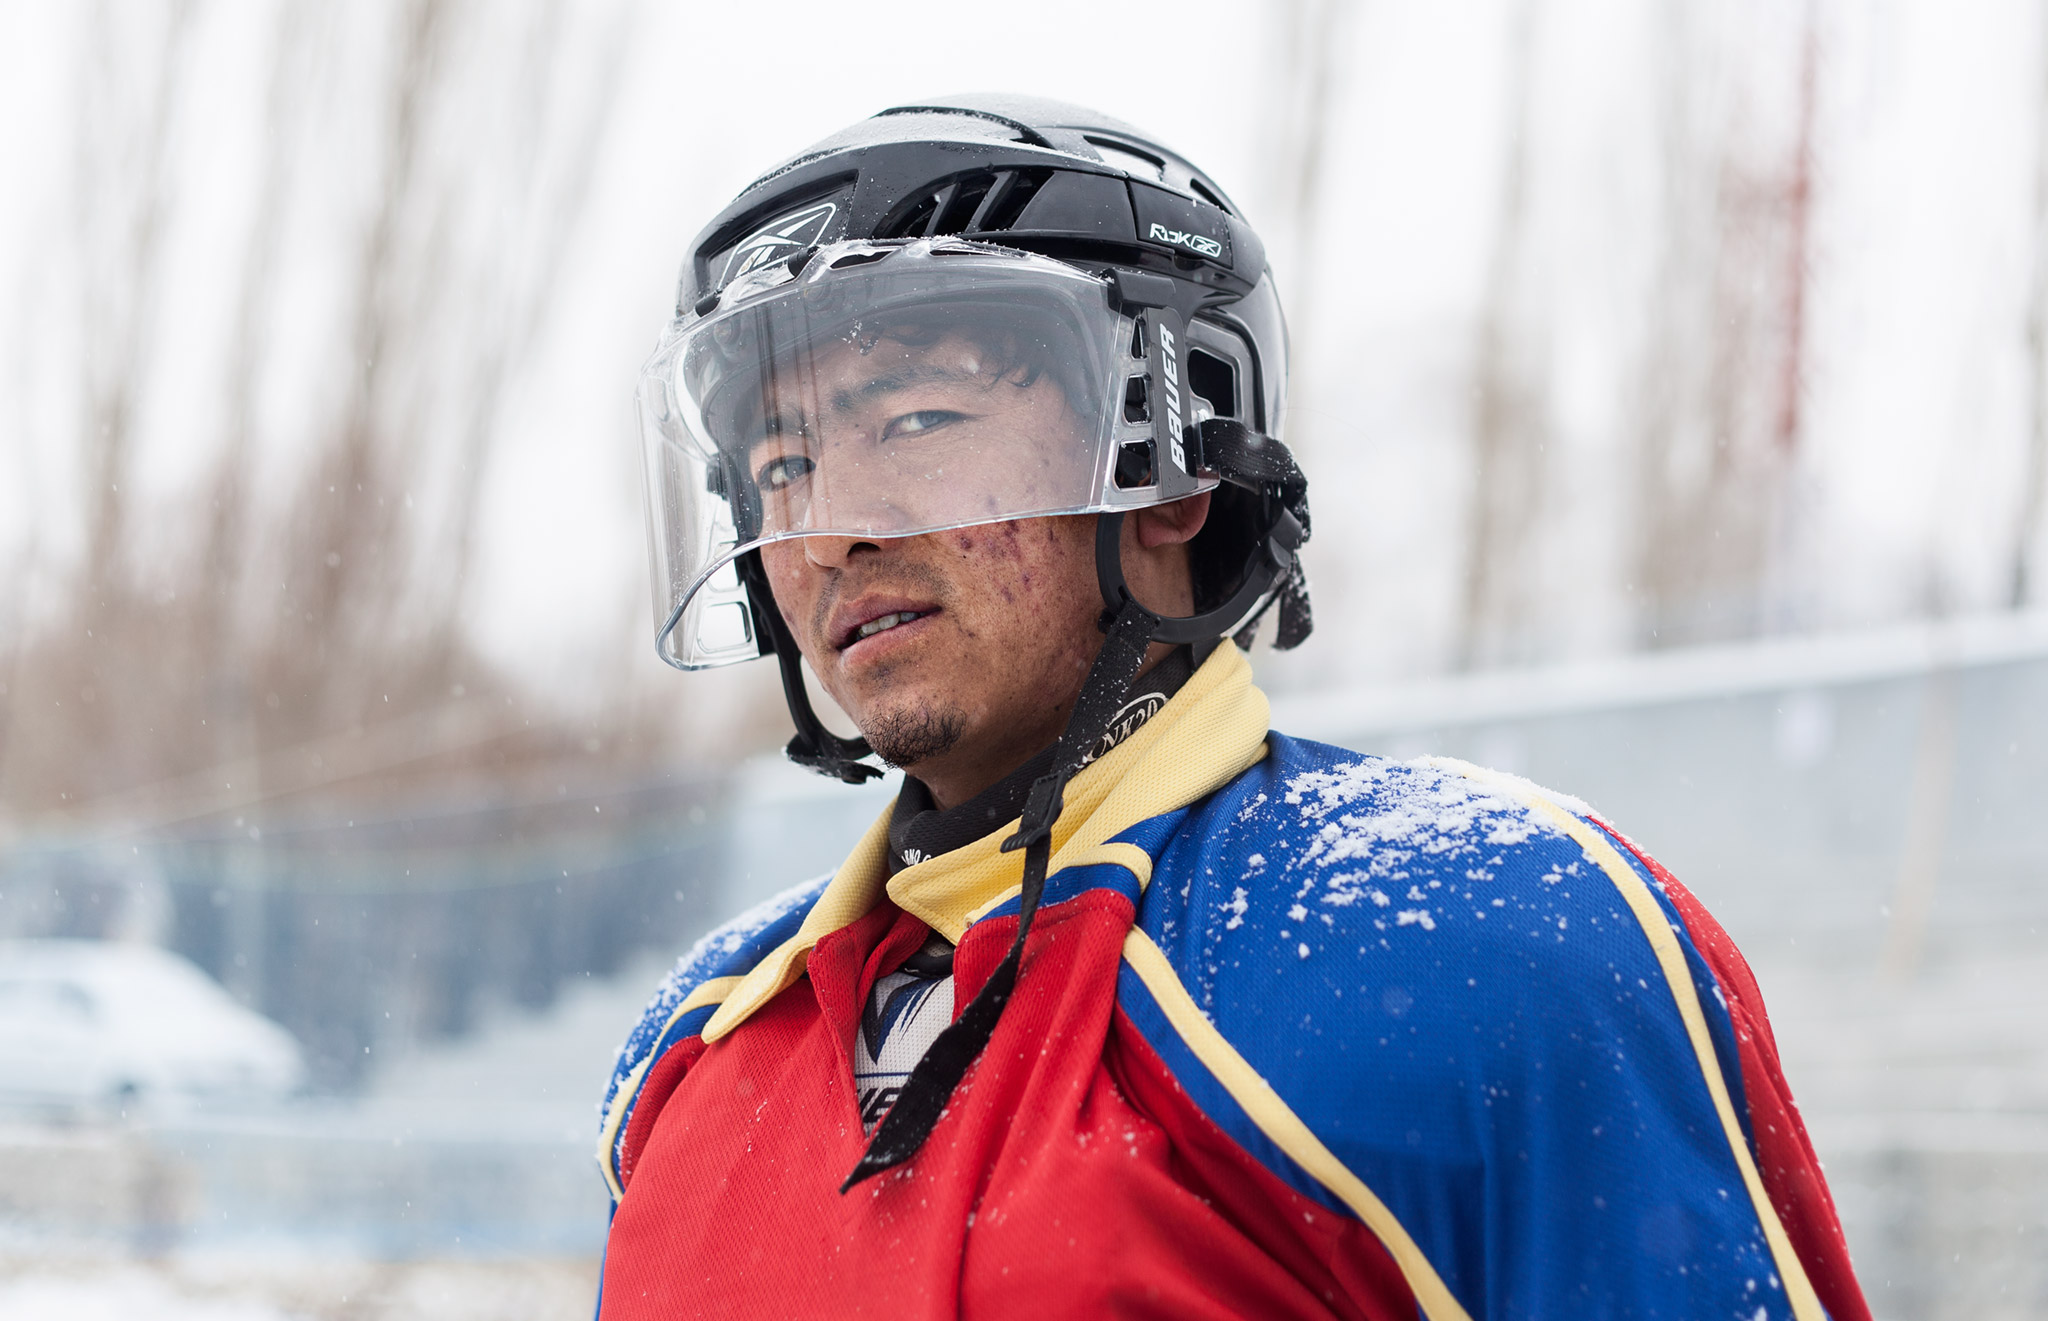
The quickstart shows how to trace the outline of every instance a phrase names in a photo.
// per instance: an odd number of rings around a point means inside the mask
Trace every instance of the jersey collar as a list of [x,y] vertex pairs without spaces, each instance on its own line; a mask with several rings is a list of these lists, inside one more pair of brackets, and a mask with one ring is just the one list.
[[[1049,746],[994,785],[969,800],[947,809],[936,808],[926,787],[914,777],[906,776],[892,811],[886,860],[890,874],[961,848],[1019,818],[1033,784],[1051,769],[1057,746]],[[1124,704],[1089,761],[1105,756],[1166,706],[1191,677],[1195,668],[1190,647],[1176,647],[1151,669],[1133,681]]]
[[[1135,824],[1199,800],[1264,757],[1269,703],[1252,681],[1250,664],[1236,646],[1220,646],[1160,711],[1068,782],[1063,812],[1054,827],[1049,872],[1096,862],[1116,862],[1138,871],[1141,884],[1149,878],[1149,858],[1133,846],[1109,842]],[[702,1030],[707,1043],[726,1035],[802,975],[810,949],[826,935],[864,916],[884,895],[956,944],[972,923],[1019,893],[1021,855],[1001,853],[1000,842],[1015,830],[1015,817],[968,844],[888,875],[891,808],[877,818],[826,887],[795,934],[747,973]]]

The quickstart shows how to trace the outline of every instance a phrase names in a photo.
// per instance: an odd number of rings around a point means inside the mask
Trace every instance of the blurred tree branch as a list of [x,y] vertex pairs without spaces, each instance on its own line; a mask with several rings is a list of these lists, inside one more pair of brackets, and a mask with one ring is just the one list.
[[159,255],[170,184],[167,144],[184,72],[193,7],[191,0],[175,0],[168,10],[163,49],[142,107],[121,104],[129,80],[115,64],[130,41],[105,0],[91,10],[87,69],[81,75],[76,164],[77,212],[82,231],[118,223],[123,231],[110,236],[113,260],[90,271],[83,285],[88,354],[85,360],[84,452],[89,494],[85,575],[89,619],[103,621],[125,607],[133,431],[160,271]]
[[[1660,12],[1664,191],[1661,274],[1654,288],[1650,338],[1643,362],[1635,572],[1641,642],[1657,648],[1750,635],[1764,624],[1766,579],[1786,532],[1787,485],[1798,450],[1804,347],[1804,300],[1812,199],[1813,120],[1818,38],[1811,4],[1790,29],[1745,31],[1739,23],[1788,24],[1776,10],[1745,18],[1669,0]],[[1790,93],[1797,112],[1784,120],[1756,111]],[[1715,30],[1718,23],[1737,23],[1734,33]]]
[[[179,134],[194,5],[180,0],[157,26],[121,24],[106,4],[81,16],[75,243],[85,282],[80,431],[86,541],[64,611],[9,650],[0,806],[17,820],[159,819],[144,800],[232,767],[241,802],[339,781],[301,765],[307,750],[377,731],[408,746],[374,759],[419,774],[517,774],[516,764],[598,744],[630,760],[661,754],[671,723],[631,719],[624,692],[594,730],[572,735],[476,654],[463,628],[487,475],[524,365],[550,322],[615,96],[633,10],[625,4],[594,12],[553,0],[487,6],[464,0],[394,0],[340,10],[276,0],[253,99],[262,116],[245,178],[249,205],[220,352],[221,411],[189,510],[142,502],[131,475],[146,390],[167,325],[185,318],[157,305],[174,196],[201,165]],[[334,303],[294,301],[280,279],[319,253],[353,208],[360,220]],[[344,388],[275,400],[310,345],[319,361],[346,363]]]
[[1472,480],[1466,524],[1466,552],[1455,651],[1458,668],[1527,659],[1532,554],[1543,508],[1547,465],[1548,411],[1543,364],[1529,360],[1539,349],[1540,332],[1524,323],[1530,232],[1529,182],[1538,15],[1538,0],[1517,0],[1508,38],[1506,115],[1503,127],[1503,173],[1495,232],[1474,356],[1472,395]]
[[2037,9],[2039,66],[2036,76],[2035,153],[2033,189],[2033,239],[2032,268],[2025,331],[2028,392],[2028,433],[2022,472],[2021,507],[2014,538],[2009,575],[2008,605],[2015,610],[2036,604],[2033,561],[2042,534],[2044,503],[2048,503],[2048,13]]

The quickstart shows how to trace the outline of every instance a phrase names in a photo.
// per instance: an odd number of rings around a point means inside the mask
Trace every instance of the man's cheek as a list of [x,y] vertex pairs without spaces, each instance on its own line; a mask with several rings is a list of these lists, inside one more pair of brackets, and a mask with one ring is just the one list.
[[790,571],[783,553],[784,545],[771,545],[760,552],[764,574],[778,610],[786,622],[793,626],[800,613],[794,605],[799,595],[798,586],[802,575]]
[[796,641],[800,652],[815,665],[820,659],[815,653],[821,649],[821,638],[827,625],[812,604],[804,599],[796,583],[777,575],[771,568],[766,575],[772,598],[772,607],[781,619],[790,637]]
[[1019,553],[1020,539],[1018,520],[975,525],[957,530],[951,534],[952,547],[962,559],[977,557],[977,552],[981,558],[1015,559]]

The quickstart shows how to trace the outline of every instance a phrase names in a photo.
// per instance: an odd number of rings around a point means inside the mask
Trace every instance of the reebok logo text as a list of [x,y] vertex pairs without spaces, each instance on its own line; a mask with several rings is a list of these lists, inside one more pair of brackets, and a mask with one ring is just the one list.
[[1213,258],[1220,257],[1223,247],[1218,240],[1202,235],[1171,229],[1157,221],[1149,225],[1148,237],[1154,240],[1186,248],[1203,256]]

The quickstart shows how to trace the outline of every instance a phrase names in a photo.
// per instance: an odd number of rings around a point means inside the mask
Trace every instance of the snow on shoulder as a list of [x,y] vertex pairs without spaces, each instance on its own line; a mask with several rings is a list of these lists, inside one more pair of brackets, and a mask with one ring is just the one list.
[[[1166,944],[1186,939],[1221,956],[1217,971],[1243,960],[1311,963],[1324,955],[1350,960],[1399,947],[1430,948],[1512,945],[1525,967],[1531,939],[1552,946],[1591,925],[1597,929],[1617,922],[1617,897],[1609,885],[1584,884],[1602,873],[1571,836],[1564,815],[1590,816],[1588,805],[1516,778],[1440,757],[1398,762],[1275,734],[1269,761],[1209,809],[1190,832],[1201,837],[1198,882],[1181,905],[1164,895],[1149,898],[1147,923]],[[1196,980],[1207,980],[1208,955],[1195,960]]]
[[1384,911],[1374,925],[1436,929],[1441,891],[1447,879],[1466,895],[1459,882],[1493,882],[1507,861],[1505,852],[1539,837],[1561,841],[1564,834],[1534,804],[1541,797],[1579,815],[1591,811],[1583,803],[1519,779],[1445,759],[1426,758],[1400,763],[1369,757],[1323,769],[1303,771],[1285,779],[1283,803],[1299,810],[1299,824],[1310,832],[1286,871],[1305,874],[1294,896],[1297,909],[1310,902],[1344,909],[1362,903]]
[[[788,918],[806,913],[832,878],[829,873],[796,884],[764,900],[700,938],[678,962],[665,981],[656,999],[673,994],[677,1003],[692,987],[712,976],[743,972],[786,936],[786,931],[777,936],[772,944],[764,944],[763,934],[790,926]],[[754,957],[744,960],[745,967],[734,967],[736,956],[742,956],[751,949]]]
[[1502,1024],[1526,1021],[1587,1022],[1661,983],[1656,960],[1625,897],[1581,843],[1586,805],[1522,781],[1444,758],[1396,761],[1274,733],[1269,734],[1269,756],[1178,824],[1140,907],[1137,924],[1167,958],[1197,1008],[1249,1057],[1273,1051],[1408,1050],[1435,1031],[1502,1042]]
[[653,1047],[677,1008],[696,988],[717,977],[743,974],[791,934],[831,880],[828,874],[803,882],[764,900],[701,938],[680,958],[655,991],[638,1024],[618,1050],[615,1075],[604,1104],[608,1106],[626,1071],[638,1063]]

